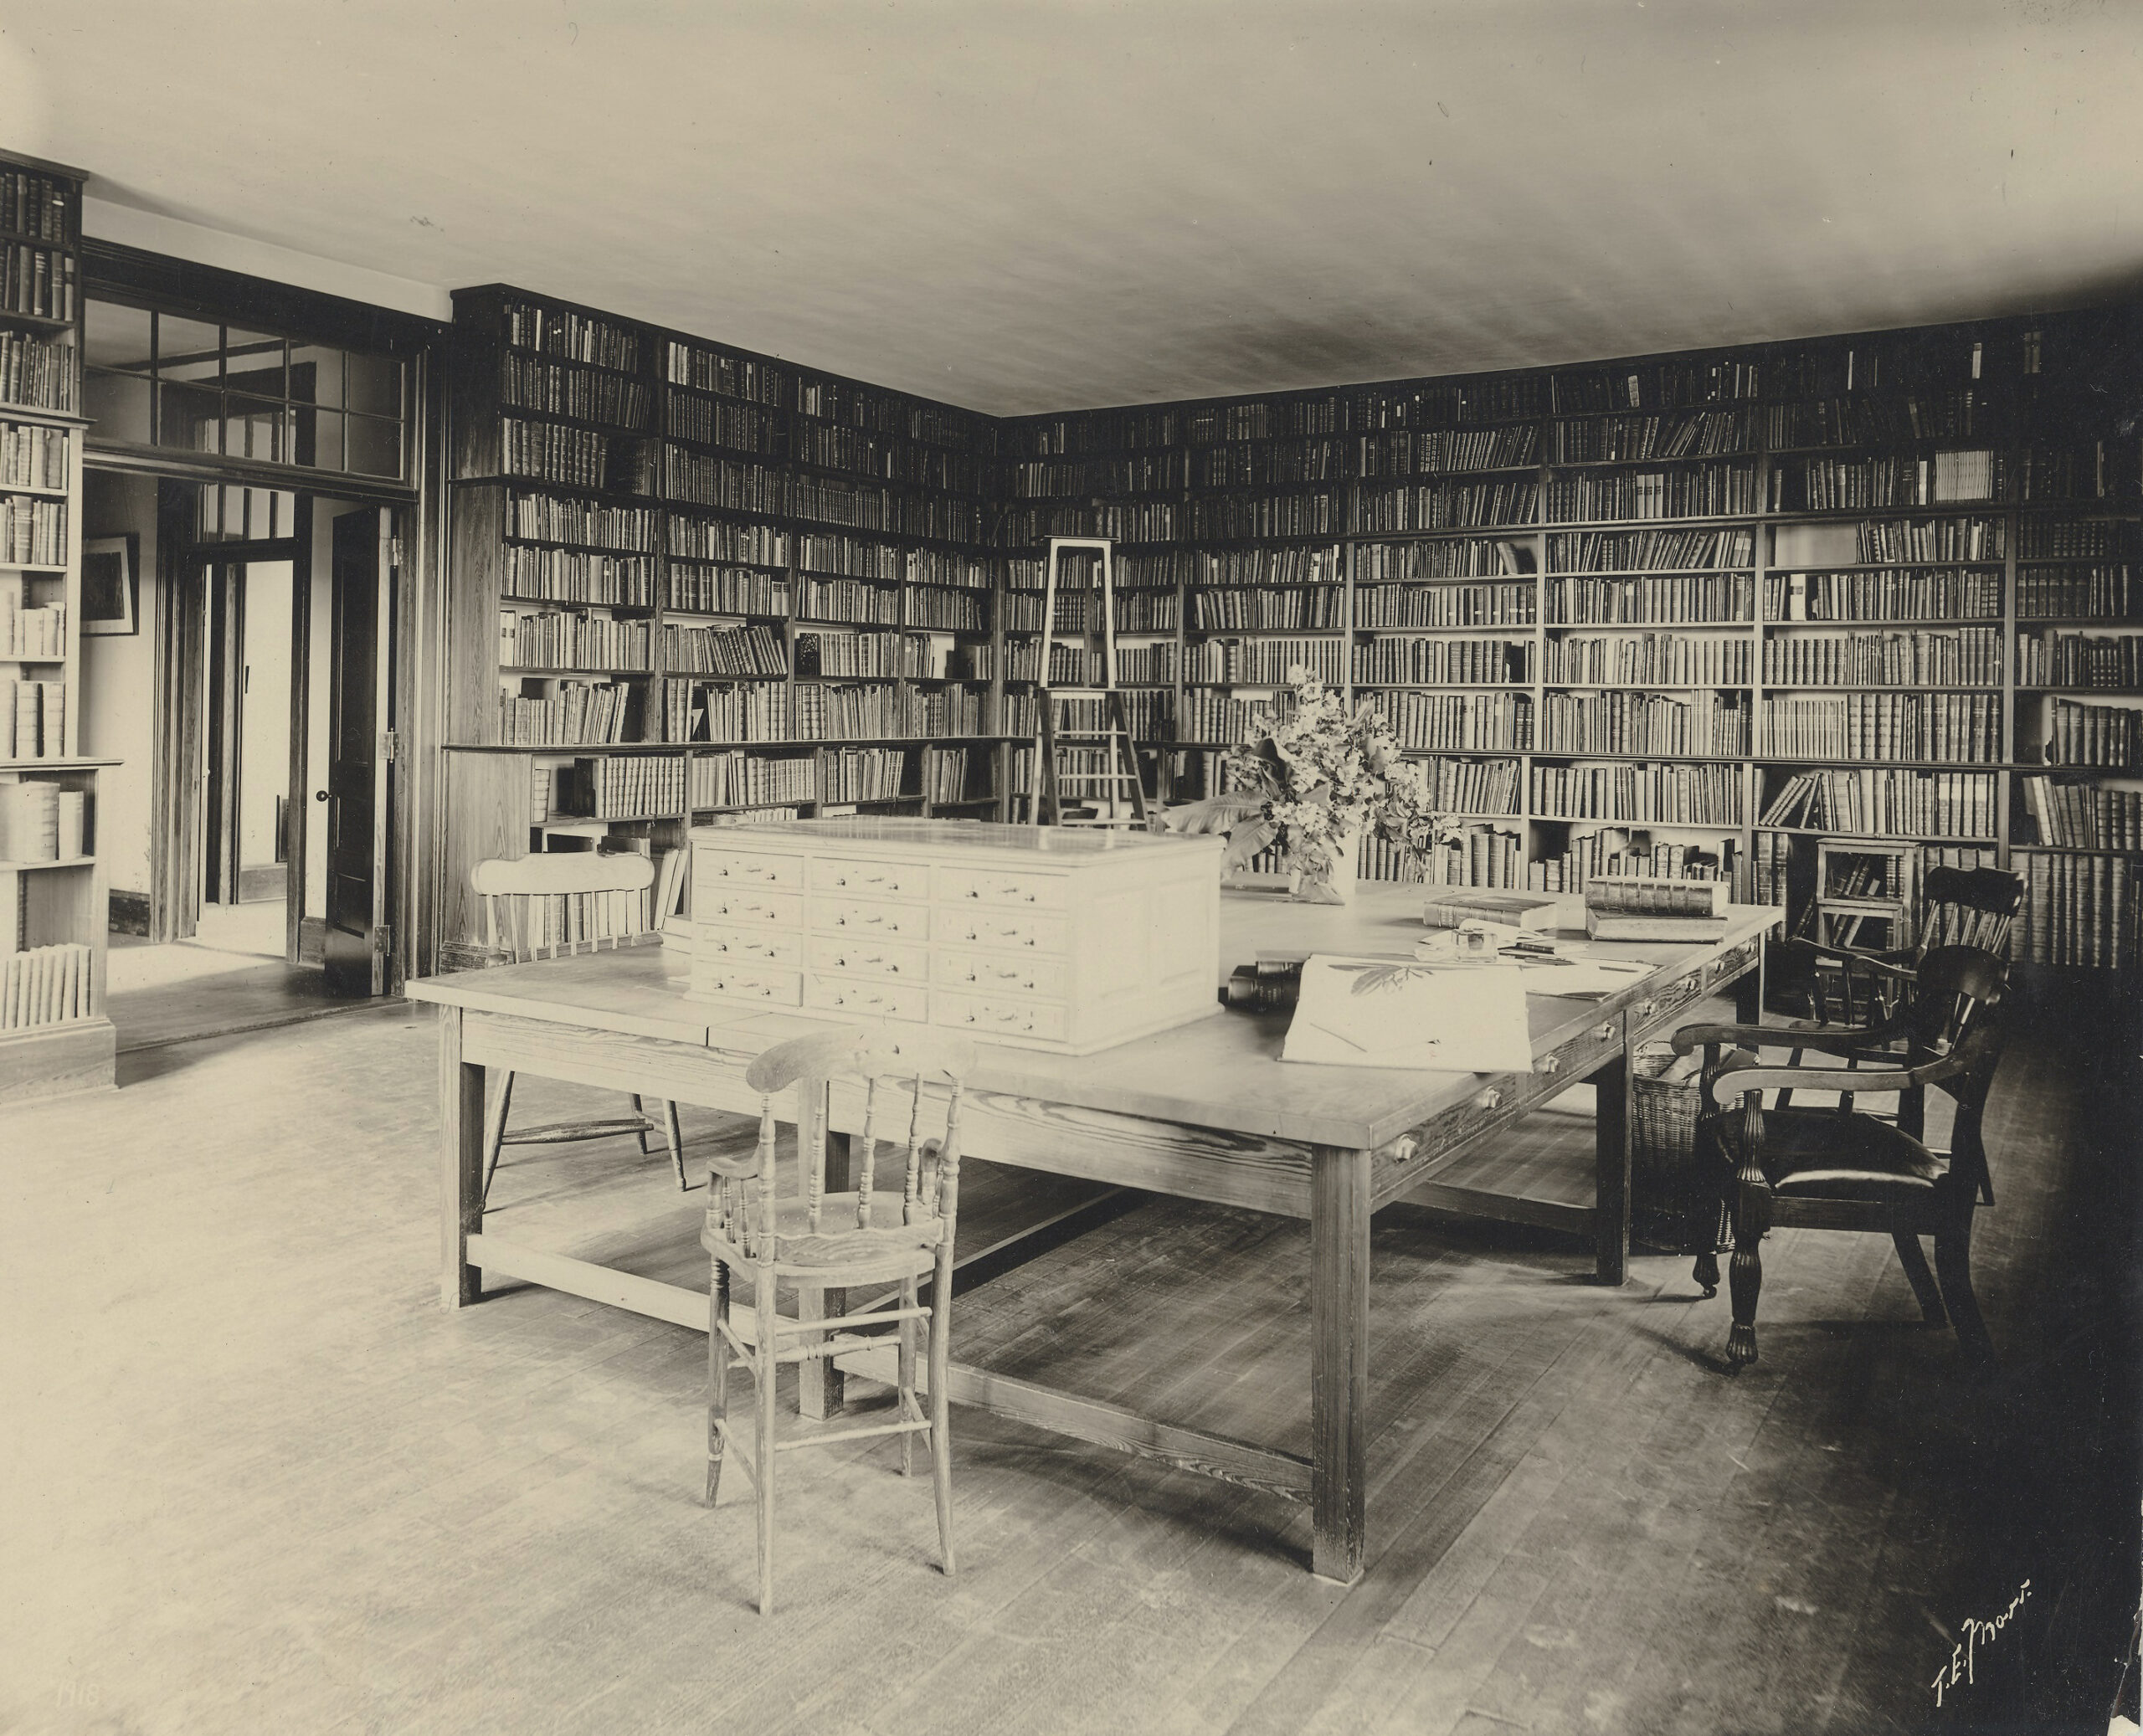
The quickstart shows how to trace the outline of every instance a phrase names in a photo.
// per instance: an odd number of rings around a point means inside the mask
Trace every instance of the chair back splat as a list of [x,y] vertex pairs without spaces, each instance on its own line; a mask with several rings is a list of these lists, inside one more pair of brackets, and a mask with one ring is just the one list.
[[652,861],[636,853],[558,852],[534,854],[518,859],[491,859],[478,864],[471,873],[471,886],[481,900],[486,945],[516,963],[618,944],[649,931],[648,891],[655,876]]

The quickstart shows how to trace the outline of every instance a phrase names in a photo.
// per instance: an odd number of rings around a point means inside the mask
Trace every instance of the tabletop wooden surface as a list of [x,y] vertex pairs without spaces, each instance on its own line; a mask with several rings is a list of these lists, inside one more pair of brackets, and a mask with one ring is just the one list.
[[[970,1083],[980,1090],[1277,1138],[1355,1148],[1380,1146],[1481,1088],[1480,1075],[1279,1062],[1288,1016],[1221,1010],[1210,1017],[1096,1054],[1077,1058],[980,1044],[981,1065]],[[553,1018],[617,1032],[752,1055],[790,1035],[836,1022],[684,999],[687,960],[677,951],[643,947],[410,981],[410,999],[530,1018]],[[1221,896],[1223,971],[1267,953],[1308,951],[1406,956],[1423,934],[1419,887],[1363,886],[1351,907],[1299,905],[1275,892],[1225,891]],[[1646,995],[1647,989],[1765,932],[1780,919],[1776,907],[1731,906],[1725,935],[1709,942],[1596,942],[1597,955],[1647,963],[1653,973],[1604,999],[1529,995],[1530,1029],[1538,1055]]]

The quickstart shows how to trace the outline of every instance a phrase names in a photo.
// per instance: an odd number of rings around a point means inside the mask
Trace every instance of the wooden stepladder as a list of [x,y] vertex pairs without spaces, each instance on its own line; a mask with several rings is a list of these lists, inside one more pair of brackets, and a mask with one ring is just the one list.
[[[1113,544],[1106,538],[1052,537],[1048,540],[1037,689],[1036,822],[1042,824],[1145,828],[1147,800],[1117,676]],[[1077,629],[1058,630],[1059,596],[1077,599]],[[1067,564],[1067,552],[1096,558]],[[1091,570],[1091,583],[1068,581]]]

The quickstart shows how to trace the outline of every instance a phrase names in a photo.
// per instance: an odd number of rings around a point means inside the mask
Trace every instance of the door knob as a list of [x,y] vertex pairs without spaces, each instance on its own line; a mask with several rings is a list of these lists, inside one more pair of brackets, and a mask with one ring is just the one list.
[[326,802],[329,799],[329,793],[325,790],[316,790],[313,799],[317,802]]

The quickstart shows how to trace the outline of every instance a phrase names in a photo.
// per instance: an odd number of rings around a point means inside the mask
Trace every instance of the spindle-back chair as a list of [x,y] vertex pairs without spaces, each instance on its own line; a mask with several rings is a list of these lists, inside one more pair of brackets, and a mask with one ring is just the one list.
[[[733,1449],[757,1490],[759,1610],[772,1609],[775,1468],[779,1451],[866,1436],[898,1435],[903,1475],[912,1474],[914,1435],[928,1433],[943,1572],[953,1573],[947,1384],[952,1273],[959,1177],[958,1127],[964,1081],[974,1065],[974,1045],[948,1034],[881,1027],[846,1028],[797,1038],[761,1054],[745,1076],[763,1099],[758,1144],[749,1156],[711,1158],[711,1194],[701,1242],[712,1256],[706,1502],[714,1504],[725,1460]],[[886,1335],[860,1333],[859,1327],[897,1328],[897,1420],[777,1441],[774,1424],[778,1369],[883,1345]],[[862,1131],[851,1147],[853,1187],[831,1194],[824,1189],[832,1092],[851,1097],[861,1086]],[[755,1391],[755,1445],[745,1453],[727,1419],[727,1375],[732,1353],[749,1369]],[[897,1282],[897,1304],[829,1318],[812,1312],[824,1289]],[[776,1163],[776,1096],[794,1087],[798,1185],[784,1195]],[[905,1125],[905,1138],[888,1141],[903,1158],[899,1190],[878,1187],[881,1133]],[[731,1315],[732,1273],[753,1282],[753,1333],[748,1343]],[[917,1399],[917,1323],[929,1322],[928,1416]],[[782,1282],[798,1287],[798,1314],[780,1316],[775,1292]],[[918,1280],[934,1271],[931,1302],[919,1302]]]
[[[471,872],[471,886],[481,903],[483,941],[492,952],[515,963],[619,946],[648,932],[647,906],[654,866],[648,858],[634,853],[559,852],[481,861]],[[681,1128],[674,1103],[659,1102],[660,1119],[646,1112],[641,1096],[633,1095],[631,1116],[549,1124],[509,1132],[506,1127],[515,1074],[505,1071],[486,1116],[484,1189],[486,1199],[504,1145],[559,1143],[634,1134],[643,1155],[650,1153],[650,1133],[664,1136],[681,1190],[689,1187],[683,1163]]]

